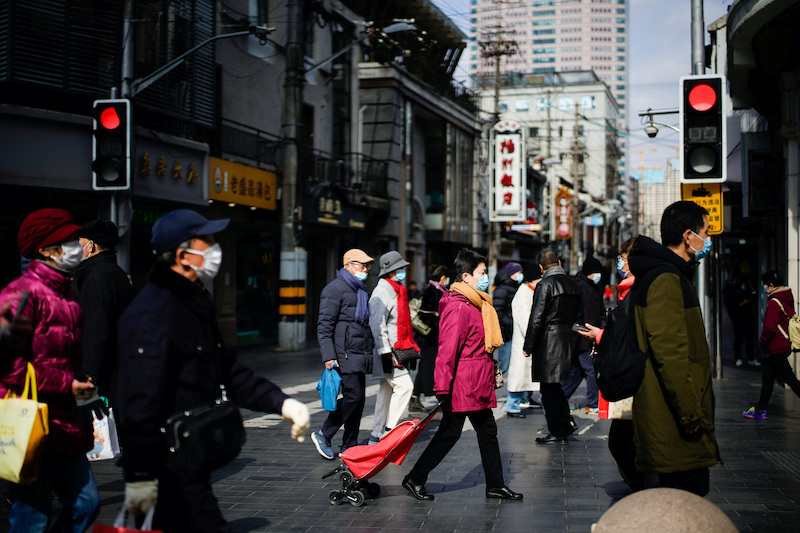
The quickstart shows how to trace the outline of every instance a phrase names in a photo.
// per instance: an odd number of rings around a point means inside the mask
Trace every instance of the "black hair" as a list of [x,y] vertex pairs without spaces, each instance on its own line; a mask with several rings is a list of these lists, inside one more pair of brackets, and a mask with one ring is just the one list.
[[441,277],[450,277],[450,268],[444,265],[432,265],[429,270],[430,274],[428,279],[431,281],[436,281],[438,282]]
[[485,257],[473,250],[464,248],[460,251],[454,260],[453,271],[458,281],[461,281],[462,275],[465,273],[472,275],[480,263],[486,263],[487,261]]
[[761,279],[763,284],[765,285],[782,286],[784,282],[783,277],[780,271],[776,270],[770,270],[761,275]]
[[709,214],[707,210],[701,206],[691,201],[678,201],[668,206],[663,213],[660,225],[662,244],[666,246],[676,246],[681,244],[683,239],[683,235],[687,229],[697,234],[702,228],[704,224],[703,217]]
[[170,267],[178,263],[177,256],[176,254],[178,249],[187,249],[191,247],[191,239],[190,239],[181,243],[177,246],[171,249],[156,255],[156,263],[166,265],[164,266]]
[[538,264],[546,269],[558,264],[559,258],[556,252],[550,248],[546,248],[539,253],[538,260]]
[[638,237],[632,237],[623,242],[620,246],[620,254],[628,253],[628,254],[638,249]]

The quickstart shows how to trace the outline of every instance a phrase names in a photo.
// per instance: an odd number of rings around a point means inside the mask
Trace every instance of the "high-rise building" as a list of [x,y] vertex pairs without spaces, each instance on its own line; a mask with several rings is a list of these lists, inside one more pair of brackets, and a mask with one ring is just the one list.
[[[471,0],[469,59],[469,70],[484,90],[494,85],[495,57],[485,57],[482,53],[482,45],[495,40],[515,41],[517,53],[500,56],[501,75],[511,75],[593,70],[601,81],[606,83],[617,102],[619,111],[618,131],[626,131],[629,70],[629,0]],[[620,135],[619,147],[622,154],[617,169],[624,175],[626,171],[626,139]]]

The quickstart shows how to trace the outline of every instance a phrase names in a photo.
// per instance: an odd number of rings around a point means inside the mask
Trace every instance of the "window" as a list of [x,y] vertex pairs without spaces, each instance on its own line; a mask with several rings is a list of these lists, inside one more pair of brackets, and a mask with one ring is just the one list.
[[562,111],[569,111],[573,110],[575,103],[573,98],[569,97],[560,97],[558,101],[558,109]]
[[617,66],[616,69],[618,71],[624,71],[625,69],[625,67],[623,66]]
[[626,29],[623,27],[618,27],[617,29],[616,27],[616,32],[619,33],[625,33]]
[[537,107],[537,111],[544,111],[547,109],[548,105],[548,100],[544,98],[540,98],[536,100]]
[[535,58],[533,59],[533,63],[551,63],[555,62],[555,58],[551,57],[548,57],[544,58]]
[[624,53],[626,51],[625,47],[617,47],[616,50],[619,53]]
[[556,12],[555,10],[547,10],[543,11],[537,11],[531,12],[532,16],[553,16],[557,13]]
[[531,44],[554,44],[556,39],[552,38],[550,39],[534,39]]
[[618,90],[625,90],[626,88],[626,86],[624,85],[616,85],[615,89],[616,88]]
[[625,37],[617,37],[616,40],[616,42],[620,43],[624,43],[625,41]]
[[623,24],[625,23],[625,19],[623,18],[617,18],[616,21],[619,24]]
[[534,74],[547,73],[551,73],[555,72],[555,67],[541,67],[537,68],[534,68],[533,71]]
[[542,20],[540,21],[536,20],[532,21],[532,25],[535,26],[540,26],[555,25],[555,20],[549,19],[551,20]]
[[528,111],[530,106],[529,105],[529,99],[525,98],[527,99],[519,99],[515,100],[515,109],[518,111]]
[[623,75],[617,75],[616,78],[619,81],[625,81],[625,76]]
[[541,49],[534,49],[533,52],[535,54],[551,54],[556,52],[556,48],[543,48]]
[[563,135],[563,126],[559,126],[558,129],[558,137],[562,137]]
[[498,102],[499,108],[500,113],[504,113],[508,111],[508,102],[506,101],[502,101],[502,100]]
[[594,96],[582,96],[580,101],[580,105],[582,109],[594,109],[596,105]]
[[534,138],[534,137],[538,137],[539,129],[538,127],[529,127],[529,137]]
[[541,30],[533,30],[532,34],[535,35],[544,35],[555,34],[555,29],[543,29]]

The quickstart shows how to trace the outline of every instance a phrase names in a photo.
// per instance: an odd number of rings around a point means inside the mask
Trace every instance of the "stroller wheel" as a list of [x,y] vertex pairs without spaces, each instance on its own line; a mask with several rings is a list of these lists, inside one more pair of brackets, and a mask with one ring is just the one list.
[[343,471],[339,476],[343,488],[347,488],[354,480],[354,476],[348,471]]
[[381,486],[376,483],[369,483],[366,488],[367,492],[370,498],[375,498],[380,495],[381,490]]
[[348,496],[348,498],[352,506],[357,507],[364,505],[365,498],[364,493],[358,490],[356,490],[351,492]]
[[333,505],[339,505],[344,502],[343,501],[343,495],[342,491],[334,490],[329,493],[329,502]]

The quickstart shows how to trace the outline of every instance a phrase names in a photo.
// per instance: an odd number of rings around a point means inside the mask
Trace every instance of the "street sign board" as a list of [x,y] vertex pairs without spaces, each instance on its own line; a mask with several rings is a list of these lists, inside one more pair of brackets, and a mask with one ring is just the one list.
[[491,222],[517,222],[526,220],[526,186],[525,143],[524,129],[517,123],[508,120],[498,122],[492,129],[491,169],[489,216]]
[[722,183],[683,183],[681,186],[681,196],[682,200],[691,201],[705,208],[709,213],[709,235],[720,235],[723,231],[724,224],[723,213],[724,215],[723,202]]

